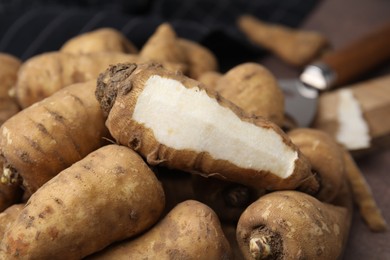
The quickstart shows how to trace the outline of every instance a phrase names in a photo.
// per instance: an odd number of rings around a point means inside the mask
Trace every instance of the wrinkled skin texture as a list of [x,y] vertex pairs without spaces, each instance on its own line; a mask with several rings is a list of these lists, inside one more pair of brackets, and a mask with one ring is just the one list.
[[330,202],[336,197],[340,189],[345,178],[343,154],[339,146],[333,138],[323,131],[306,128],[298,128],[288,132],[288,134],[294,144],[298,146],[300,150],[310,161],[313,170],[318,176],[320,184],[320,189],[315,196],[318,199],[325,202]]
[[229,100],[245,111],[246,113],[264,117],[282,127],[284,120],[284,95],[277,83],[276,79],[268,69],[257,63],[242,63],[231,69],[219,79],[216,81],[215,90],[219,92],[223,97]]
[[[336,204],[337,206],[329,204],[323,203],[311,196],[297,191],[276,191],[263,196],[247,208],[241,216],[237,226],[237,240],[241,250],[246,259],[276,259],[280,260],[295,259],[319,259],[324,260],[341,258],[342,253],[348,236],[351,218],[351,198],[349,194],[349,188],[345,186],[346,190],[341,193]],[[260,247],[250,243],[260,238],[265,240],[260,245],[267,244],[270,248],[269,252],[263,258],[254,256],[267,250],[259,250]]]
[[0,214],[0,238],[2,239],[6,230],[10,227],[13,222],[17,217],[23,208],[24,206],[24,204],[13,204],[13,205],[9,207],[2,212]]
[[125,241],[117,245],[111,246],[95,256],[91,257],[87,259],[110,259],[114,260],[129,259],[159,259],[163,260],[176,259],[206,259],[225,260],[232,259],[232,254],[230,246],[223,232],[218,218],[211,208],[199,202],[192,200],[187,200],[179,204],[168,213],[158,224],[141,236],[132,240]]
[[11,55],[3,53],[0,53],[0,126],[9,118],[18,112],[20,109],[15,99],[9,95],[9,91],[11,90],[15,83],[17,79],[17,74],[22,62],[17,58]]
[[93,31],[81,34],[70,39],[64,43],[60,50],[60,51],[70,53],[78,54],[82,54],[100,52],[113,52],[134,53],[138,53],[137,49],[132,42],[131,42],[119,31],[115,29],[111,28],[100,28]]
[[161,185],[154,174],[138,154],[126,147],[115,145],[108,145],[91,153],[86,157],[60,173],[48,182],[32,195],[15,221],[6,233],[1,244],[0,259],[80,259],[101,249],[116,241],[131,237],[146,230],[158,220],[165,204],[164,193]]
[[318,32],[305,30],[298,30],[288,27],[276,24],[267,23],[249,15],[242,15],[237,22],[238,26],[243,33],[255,44],[270,51],[280,58],[280,59],[293,66],[302,67],[307,64],[320,55],[320,53],[328,47],[329,43],[325,36]]
[[84,157],[104,144],[104,137],[108,137],[108,131],[104,124],[105,118],[94,95],[95,81],[90,81],[85,83],[74,84],[39,102],[32,106],[25,109],[4,123],[0,129],[0,158],[4,165],[4,174],[8,170],[14,173],[14,179],[8,179],[10,183],[18,180],[20,176],[23,180],[23,185],[31,194],[51,178],[67,167]]

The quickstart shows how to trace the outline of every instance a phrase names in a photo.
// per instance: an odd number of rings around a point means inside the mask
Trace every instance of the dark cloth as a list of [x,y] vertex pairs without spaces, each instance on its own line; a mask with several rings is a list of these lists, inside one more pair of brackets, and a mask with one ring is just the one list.
[[221,59],[225,60],[225,67],[253,59],[265,52],[258,47],[252,45],[237,28],[235,22],[237,17],[242,14],[251,14],[265,21],[282,24],[292,27],[298,26],[320,0],[214,0],[134,0],[130,1],[120,0],[103,1],[99,0],[68,1],[20,0],[0,0],[0,52],[6,52],[25,60],[37,54],[49,51],[58,50],[66,40],[79,34],[103,27],[111,27],[119,30],[125,34],[136,46],[141,47],[155,30],[157,26],[163,22],[170,22],[179,36],[193,40],[202,44],[209,48]]

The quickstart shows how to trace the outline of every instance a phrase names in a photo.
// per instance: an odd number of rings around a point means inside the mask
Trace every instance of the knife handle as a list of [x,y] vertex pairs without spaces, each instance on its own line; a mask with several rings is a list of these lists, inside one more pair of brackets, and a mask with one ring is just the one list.
[[363,73],[367,72],[383,62],[389,59],[390,55],[390,22],[357,41],[343,48],[324,55],[320,62],[326,64],[335,75],[330,87],[339,86],[359,77]]

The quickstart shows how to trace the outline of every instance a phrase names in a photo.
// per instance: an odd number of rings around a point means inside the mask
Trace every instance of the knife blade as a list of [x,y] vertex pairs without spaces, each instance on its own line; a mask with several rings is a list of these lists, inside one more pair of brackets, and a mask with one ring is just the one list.
[[355,79],[386,61],[390,59],[390,22],[374,30],[348,45],[343,48],[328,53],[318,60],[306,66],[303,70],[298,79],[282,79],[278,81],[279,85],[283,91],[285,96],[285,106],[286,114],[300,127],[309,127],[314,119],[317,108],[317,99],[321,92],[344,85]]

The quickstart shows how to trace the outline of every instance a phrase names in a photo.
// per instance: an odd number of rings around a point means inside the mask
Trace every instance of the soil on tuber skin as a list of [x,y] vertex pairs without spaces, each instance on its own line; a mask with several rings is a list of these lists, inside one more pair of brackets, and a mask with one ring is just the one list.
[[[250,240],[260,237],[266,237],[266,243],[272,250],[270,251],[268,256],[260,257],[255,257],[254,255],[255,253],[252,254],[253,259],[272,260],[279,260],[283,259],[283,242],[281,236],[277,233],[270,230],[267,227],[263,226],[259,226],[252,231],[251,235],[247,240],[247,244],[250,244]],[[258,247],[261,248],[261,246],[259,243]]]
[[[122,86],[121,82],[128,77],[129,77],[132,72],[137,68],[137,64],[132,64],[126,63],[128,64],[118,64],[114,66],[110,66],[105,73],[101,73],[98,78],[96,90],[95,95],[100,104],[102,109],[105,114],[108,114],[112,107],[114,103],[117,96],[118,92]],[[131,91],[131,86],[128,86],[127,91]],[[107,84],[109,80],[111,84]],[[115,84],[116,81],[119,84]]]

